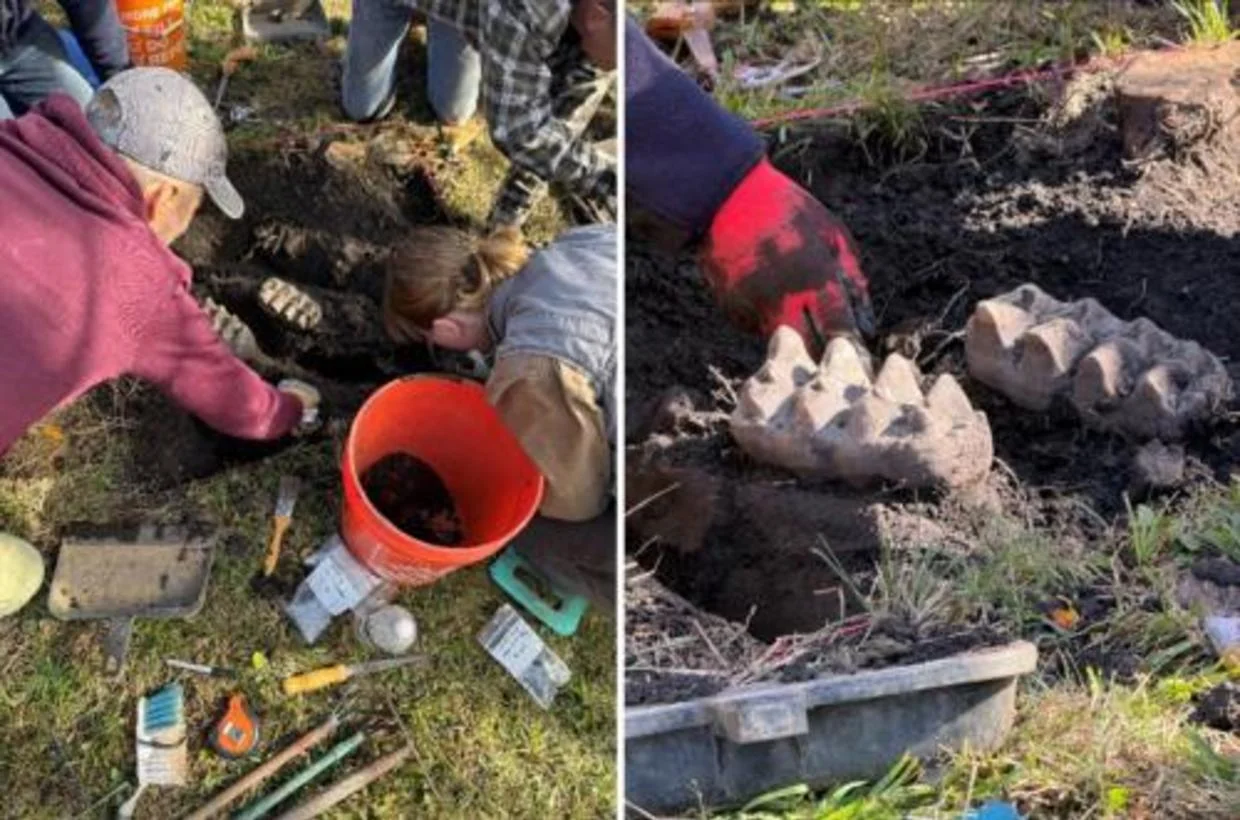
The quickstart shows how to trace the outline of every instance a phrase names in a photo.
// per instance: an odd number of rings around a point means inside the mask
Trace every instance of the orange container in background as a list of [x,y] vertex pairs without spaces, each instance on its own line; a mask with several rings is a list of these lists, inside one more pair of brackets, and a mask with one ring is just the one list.
[[121,25],[125,29],[131,60],[136,66],[162,66],[183,72],[187,65],[185,5],[183,0],[116,0]]
[[[341,535],[350,552],[369,569],[384,578],[411,586],[429,584],[458,568],[483,561],[502,549],[532,519],[542,499],[544,479],[487,399],[483,387],[473,382],[438,376],[414,376],[389,383],[370,396],[353,421],[342,455],[343,501]],[[465,538],[460,546],[446,547],[426,543],[399,530],[374,507],[363,491],[361,476],[381,458],[401,451],[424,461],[436,471],[453,498]]]

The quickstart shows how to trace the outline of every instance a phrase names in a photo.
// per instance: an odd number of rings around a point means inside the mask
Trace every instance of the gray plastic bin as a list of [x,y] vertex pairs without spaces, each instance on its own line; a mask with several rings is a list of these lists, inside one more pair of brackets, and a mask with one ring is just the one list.
[[927,758],[943,747],[993,749],[1002,742],[1014,721],[1017,678],[1036,667],[1037,649],[1024,641],[919,664],[822,678],[808,682],[747,687],[692,701],[628,709],[625,718],[626,754],[626,800],[650,812],[665,813],[704,805],[711,807],[734,805],[771,790],[800,782],[819,787],[850,780],[879,778],[904,752]]

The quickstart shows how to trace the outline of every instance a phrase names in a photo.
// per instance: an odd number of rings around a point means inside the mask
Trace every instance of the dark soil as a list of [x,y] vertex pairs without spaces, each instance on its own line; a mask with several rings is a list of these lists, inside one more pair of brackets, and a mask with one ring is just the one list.
[[[325,145],[303,144],[238,153],[230,158],[230,174],[247,204],[244,218],[234,223],[206,205],[175,249],[194,269],[194,295],[216,300],[252,328],[264,355],[251,365],[269,382],[292,376],[311,382],[322,391],[326,435],[356,411],[372,391],[395,377],[432,368],[425,350],[395,347],[384,337],[380,316],[383,250],[412,225],[457,220],[445,211],[423,171],[337,167],[325,158]],[[241,463],[268,457],[296,443],[291,439],[268,443],[239,441],[216,433],[153,391],[138,388],[123,410],[135,429],[135,480],[153,490],[166,490]],[[312,296],[323,309],[323,320],[311,331],[302,331],[263,311],[257,298],[261,282],[274,275],[285,279]]]
[[1219,731],[1240,732],[1240,685],[1230,682],[1225,682],[1204,693],[1198,698],[1196,707],[1189,719]]
[[405,533],[424,542],[440,546],[460,546],[464,536],[454,501],[440,477],[429,464],[407,453],[394,453],[379,460],[362,475],[362,484],[365,494],[383,516]]
[[[1240,254],[1240,188],[1225,211],[1176,184],[1200,172],[1165,160],[1137,168],[1124,160],[1119,131],[1105,126],[1058,153],[1043,151],[1015,130],[1012,121],[1035,122],[1047,106],[1027,93],[1013,93],[926,114],[927,152],[906,165],[870,164],[883,151],[863,150],[845,132],[820,127],[771,148],[777,166],[805,185],[850,227],[860,248],[880,325],[877,352],[911,325],[960,330],[977,302],[1031,281],[1059,299],[1095,298],[1123,320],[1145,316],[1179,337],[1196,340],[1229,363],[1240,355],[1232,308],[1240,296]],[[823,509],[857,502],[858,494],[838,486],[810,487],[749,462],[725,432],[731,390],[756,369],[764,354],[764,341],[732,329],[714,305],[692,259],[667,256],[630,234],[627,258],[626,397],[630,506],[674,486],[627,521],[629,545],[648,544],[636,561],[694,604],[745,624],[767,641],[782,630],[795,632],[832,614],[815,591],[837,584],[828,568],[807,552],[832,515],[807,516],[800,538],[771,537],[797,525],[779,505],[753,516],[735,510],[738,487],[761,482],[815,493]],[[1004,500],[1005,511],[1087,541],[1099,533],[1097,515],[1110,522],[1122,515],[1133,446],[1119,437],[1088,431],[1071,412],[1028,413],[968,379],[958,341],[925,366],[928,373],[953,372],[991,423],[997,459],[1009,468],[1023,501]],[[1226,479],[1237,449],[1232,431],[1221,422],[1183,442],[1198,476]],[[861,539],[836,536],[832,545],[850,572],[873,560]],[[893,506],[936,501],[890,490],[868,495]],[[1129,658],[1103,658],[1120,674]],[[922,355],[936,348],[942,336],[924,341]],[[637,690],[629,701],[663,697]],[[671,410],[664,398],[672,388],[679,392]]]

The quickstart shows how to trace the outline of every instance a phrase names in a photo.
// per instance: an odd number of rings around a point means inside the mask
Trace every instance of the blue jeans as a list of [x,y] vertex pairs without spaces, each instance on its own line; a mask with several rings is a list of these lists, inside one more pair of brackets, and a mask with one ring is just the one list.
[[[399,51],[410,26],[412,9],[391,0],[352,0],[352,18],[348,34],[342,85],[342,105],[347,116],[354,121],[364,121],[385,115],[392,104]],[[427,94],[432,108],[441,122],[453,124],[468,120],[477,110],[482,69],[480,55],[454,27],[432,20],[428,26]]]
[[0,120],[18,116],[54,92],[66,93],[84,106],[94,95],[89,83],[73,66],[56,31],[46,20],[36,14],[31,16],[21,28],[11,50],[0,56]]

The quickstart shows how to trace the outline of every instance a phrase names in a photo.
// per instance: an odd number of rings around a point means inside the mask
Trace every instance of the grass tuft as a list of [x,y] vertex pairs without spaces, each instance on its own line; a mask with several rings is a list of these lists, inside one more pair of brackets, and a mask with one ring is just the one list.
[[1217,46],[1240,37],[1240,30],[1231,24],[1229,5],[1231,0],[1172,0],[1172,5],[1188,26],[1187,41],[1200,46]]

